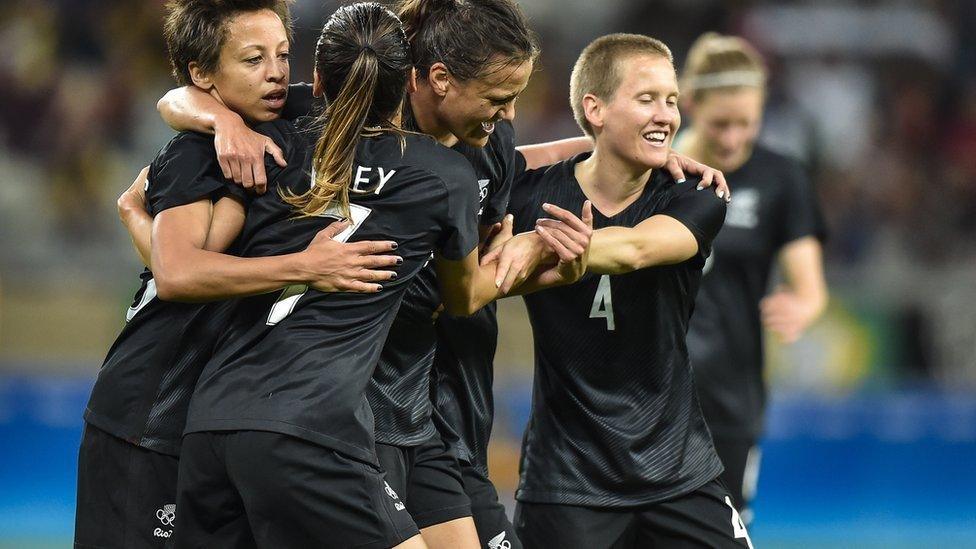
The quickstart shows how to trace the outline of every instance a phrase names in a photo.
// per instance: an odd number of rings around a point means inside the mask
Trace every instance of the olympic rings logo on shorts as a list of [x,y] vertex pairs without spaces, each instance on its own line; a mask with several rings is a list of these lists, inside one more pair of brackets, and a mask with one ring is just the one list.
[[157,519],[165,526],[173,526],[175,520],[176,504],[166,504],[161,509],[157,509],[156,514]]

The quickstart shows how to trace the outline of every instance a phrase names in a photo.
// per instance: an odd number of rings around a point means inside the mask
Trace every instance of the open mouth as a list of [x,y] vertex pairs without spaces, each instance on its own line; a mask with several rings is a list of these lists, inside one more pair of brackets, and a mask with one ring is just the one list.
[[281,89],[283,90],[277,90],[263,96],[262,99],[271,109],[278,109],[283,108],[287,94],[287,90]]
[[662,147],[666,146],[666,142],[669,132],[661,130],[655,130],[642,134],[643,139],[653,146]]
[[481,123],[481,127],[484,132],[488,134],[490,134],[494,131],[495,127],[495,123],[491,121],[487,121],[489,122],[483,122]]

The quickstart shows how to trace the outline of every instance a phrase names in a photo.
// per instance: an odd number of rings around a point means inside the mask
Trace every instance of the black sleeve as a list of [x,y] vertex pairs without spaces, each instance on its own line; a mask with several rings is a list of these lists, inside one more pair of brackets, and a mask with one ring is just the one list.
[[805,169],[798,162],[790,161],[782,187],[782,225],[779,241],[782,245],[807,236],[813,236],[825,242],[827,233],[818,198],[812,187]]
[[310,115],[312,111],[313,105],[312,85],[308,83],[299,83],[289,85],[285,104],[280,117],[287,120],[294,120],[300,117]]
[[[491,137],[491,147],[502,168],[502,177],[490,191],[490,196],[486,199],[482,216],[482,224],[490,225],[501,221],[506,212],[514,179],[524,170],[524,158],[515,148],[514,128],[508,120],[497,121],[495,132]],[[522,169],[518,168],[518,160],[521,156],[522,160]]]
[[150,213],[154,215],[167,209],[192,203],[205,198],[216,199],[223,195],[234,184],[224,179],[217,162],[213,144],[213,137],[189,132],[183,132],[174,137],[160,152],[151,164],[148,178],[147,201]]
[[542,216],[541,199],[537,195],[536,190],[549,167],[544,167],[528,171],[524,170],[517,175],[512,187],[511,197],[507,211],[513,215],[513,232],[517,234],[523,232],[534,230],[537,219]]
[[697,190],[695,181],[689,181],[682,184],[675,197],[661,213],[677,220],[687,227],[693,234],[698,244],[698,255],[703,261],[710,254],[711,244],[724,223],[726,212],[726,204],[724,200],[717,197],[711,189]]
[[446,198],[442,203],[441,214],[438,220],[442,228],[442,233],[438,243],[438,251],[445,259],[458,261],[466,257],[478,246],[479,240],[478,220],[479,200],[477,177],[469,163],[459,156],[454,166],[441,171],[438,175],[444,184],[447,194]]

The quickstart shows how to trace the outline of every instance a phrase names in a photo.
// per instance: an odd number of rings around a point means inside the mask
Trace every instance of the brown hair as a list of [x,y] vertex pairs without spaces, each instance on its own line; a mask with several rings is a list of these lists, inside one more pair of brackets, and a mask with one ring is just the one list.
[[534,59],[539,53],[538,41],[519,6],[513,0],[401,0],[397,9],[411,46],[412,55],[419,76],[425,76],[435,62],[443,62],[454,77],[462,81],[480,77],[491,69],[498,70],[508,65]]
[[570,86],[570,100],[575,119],[586,135],[593,135],[592,128],[585,116],[582,103],[584,95],[592,94],[603,100],[609,100],[617,90],[622,78],[619,69],[619,62],[627,57],[642,54],[657,55],[665,58],[673,64],[673,59],[670,49],[661,41],[645,35],[618,33],[598,37],[583,49],[572,70]]
[[690,50],[683,71],[681,88],[691,94],[695,101],[700,101],[707,91],[721,89],[730,90],[745,87],[754,87],[765,89],[767,70],[762,58],[756,49],[742,38],[710,32],[702,35],[695,41]]
[[390,121],[402,104],[406,89],[407,78],[412,67],[408,43],[399,19],[392,11],[375,2],[369,2],[340,7],[329,19],[323,27],[316,49],[315,69],[329,105],[319,120],[323,127],[315,147],[313,161],[313,185],[310,191],[298,196],[283,193],[284,200],[298,209],[299,216],[318,216],[338,205],[343,216],[349,216],[349,188],[357,145],[362,137],[375,135],[383,131],[401,131]]
[[293,0],[171,0],[166,3],[166,15],[163,26],[164,36],[173,77],[181,85],[192,85],[192,80],[188,66],[191,62],[196,62],[204,72],[213,74],[218,68],[221,49],[225,43],[227,23],[240,13],[264,10],[271,10],[279,16],[291,41],[291,23],[289,7]]

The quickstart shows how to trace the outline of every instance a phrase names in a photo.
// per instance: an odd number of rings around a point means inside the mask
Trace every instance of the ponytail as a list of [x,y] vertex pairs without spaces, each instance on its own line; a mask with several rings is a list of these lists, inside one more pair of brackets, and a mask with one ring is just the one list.
[[402,104],[407,79],[411,66],[407,42],[399,21],[391,11],[374,2],[349,5],[338,9],[324,26],[316,50],[316,72],[323,87],[329,105],[319,119],[322,130],[315,146],[312,162],[312,189],[298,196],[282,190],[282,199],[297,209],[298,217],[313,217],[338,209],[344,217],[350,216],[349,191],[357,147],[362,138],[375,136],[384,131],[402,132],[390,122]]

